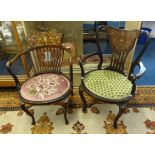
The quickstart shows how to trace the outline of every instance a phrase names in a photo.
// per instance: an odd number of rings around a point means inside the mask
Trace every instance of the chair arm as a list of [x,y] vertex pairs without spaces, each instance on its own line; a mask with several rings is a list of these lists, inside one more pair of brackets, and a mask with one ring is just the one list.
[[140,70],[139,71],[137,74],[132,74],[131,77],[132,75],[132,80],[133,82],[141,77],[142,77],[146,70],[146,68],[141,61],[136,65],[138,65]]
[[91,57],[95,55],[99,55],[99,52],[94,52],[96,53],[92,53],[85,56],[82,58],[81,56],[80,58],[83,64],[89,57]]
[[14,57],[6,63],[6,68],[9,73],[13,78],[16,84],[17,89],[20,90],[20,86],[21,88],[19,80],[15,74],[11,69],[12,64],[20,57],[24,54],[30,51],[31,50],[26,50],[28,51],[21,52]]
[[7,62],[6,64],[6,68],[9,73],[13,78],[16,84],[16,87],[19,92],[21,85],[20,87],[20,83],[19,80],[15,74],[11,69],[10,67],[14,61],[15,60],[17,60],[15,58],[17,57],[13,58],[15,59],[11,59],[13,60]]
[[80,65],[81,73],[81,77],[84,77],[85,75],[84,66],[84,62],[90,57],[95,55],[99,55],[99,52],[97,52],[87,55],[84,57],[82,59],[81,55],[78,60],[78,64]]

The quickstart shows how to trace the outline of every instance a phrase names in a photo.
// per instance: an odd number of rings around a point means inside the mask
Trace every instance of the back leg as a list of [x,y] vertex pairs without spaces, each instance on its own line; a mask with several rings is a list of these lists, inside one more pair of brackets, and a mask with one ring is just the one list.
[[82,88],[81,87],[80,85],[79,90],[79,94],[83,103],[82,108],[82,110],[85,114],[87,111],[87,107],[86,100],[83,94],[84,93]]

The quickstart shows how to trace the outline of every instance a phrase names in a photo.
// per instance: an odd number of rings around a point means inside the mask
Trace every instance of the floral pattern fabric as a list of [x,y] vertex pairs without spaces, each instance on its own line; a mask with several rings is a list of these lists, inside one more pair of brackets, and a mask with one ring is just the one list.
[[62,75],[47,73],[49,74],[43,74],[33,77],[25,82],[22,86],[20,92],[22,97],[27,100],[34,101],[45,101],[55,99],[63,95],[68,91],[70,87],[70,83],[68,79]]

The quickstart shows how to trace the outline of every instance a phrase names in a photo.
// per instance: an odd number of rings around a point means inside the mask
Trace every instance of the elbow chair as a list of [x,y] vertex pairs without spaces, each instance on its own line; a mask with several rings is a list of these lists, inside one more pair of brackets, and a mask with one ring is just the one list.
[[[139,30],[132,30],[118,29],[111,27],[107,27],[106,29],[108,37],[109,43],[112,49],[112,53],[110,66],[106,68],[102,68],[103,58],[101,49],[99,44],[98,33],[99,32],[96,33],[97,39],[97,43],[100,50],[98,52],[91,54],[79,59],[79,63],[81,70],[81,84],[79,88],[79,94],[83,103],[83,107],[82,108],[83,112],[87,112],[87,103],[85,97],[83,93],[85,92],[93,97],[97,98],[98,99],[107,103],[114,104],[118,105],[119,109],[119,111],[114,121],[113,126],[115,128],[117,128],[117,122],[120,117],[126,108],[128,104],[128,102],[132,99],[135,94],[136,90],[136,85],[135,81],[138,79],[145,73],[146,69],[145,67],[140,60],[144,53],[144,52],[148,45],[150,40],[148,35],[147,40],[139,54],[133,62],[132,60],[132,62],[129,73],[125,73],[124,68],[127,57],[130,52],[134,46],[136,40],[139,36],[141,32],[142,33],[148,34],[146,32],[142,32]],[[85,61],[90,57],[95,55],[98,55],[100,59],[97,69],[85,73],[84,67]],[[140,69],[139,73],[135,74],[134,75],[134,70],[137,65]]]
[[[33,126],[36,122],[34,117],[25,106],[25,104],[38,105],[47,105],[51,104],[56,105],[62,105],[65,110],[64,114],[65,124],[68,124],[69,122],[67,118],[67,111],[69,104],[70,100],[69,99],[72,94],[73,96],[73,72],[71,51],[70,48],[67,48],[62,45],[44,45],[40,46],[36,46],[31,48],[24,52],[20,53],[11,60],[7,62],[6,66],[8,71],[15,81],[17,90],[18,90],[21,109],[27,113],[32,119]],[[21,57],[25,55],[26,56],[30,55],[28,60],[32,62],[32,66],[30,76],[23,84],[20,84],[19,80],[17,76],[13,71],[12,66],[18,59],[23,58]],[[69,78],[65,76],[61,70],[61,68],[64,62],[64,53],[68,53],[69,57],[67,63],[69,70],[70,74]]]

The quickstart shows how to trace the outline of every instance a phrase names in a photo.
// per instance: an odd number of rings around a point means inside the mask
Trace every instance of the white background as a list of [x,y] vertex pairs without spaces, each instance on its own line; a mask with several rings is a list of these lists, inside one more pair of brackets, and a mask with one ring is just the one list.
[[[48,0],[41,0],[43,1],[35,0],[29,0],[25,1],[19,0],[4,0],[0,4],[0,17],[1,21],[9,21],[13,20],[24,21],[38,21],[36,20],[45,21],[65,21],[100,21],[98,20],[106,21],[113,21],[111,20],[120,21],[130,21],[128,20],[137,21],[155,21],[155,8],[154,1],[149,0],[145,1],[125,0],[107,0],[106,2],[103,0],[54,0],[56,1]],[[154,154],[155,136],[153,135],[104,135],[98,134],[100,135],[0,135],[0,155],[40,155],[65,155],[63,154],[72,155],[115,155],[119,154],[126,155],[126,154],[135,155],[145,154],[147,155]]]

